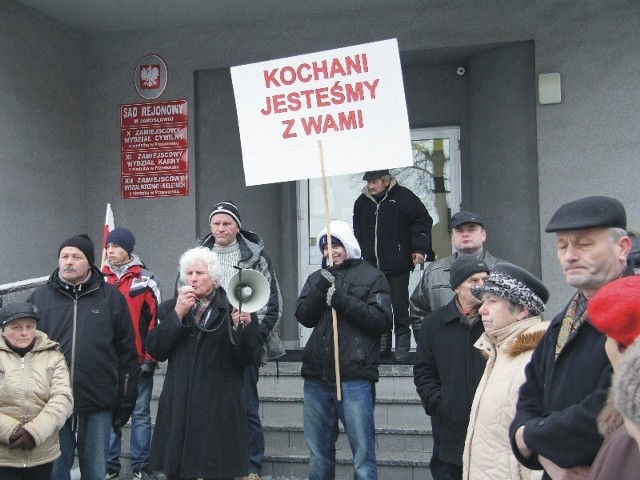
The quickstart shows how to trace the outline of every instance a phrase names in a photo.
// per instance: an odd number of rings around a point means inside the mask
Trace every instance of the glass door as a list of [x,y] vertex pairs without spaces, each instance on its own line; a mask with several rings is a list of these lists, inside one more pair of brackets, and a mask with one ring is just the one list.
[[[432,232],[433,248],[437,258],[450,255],[452,250],[448,228],[448,223],[451,215],[460,210],[460,186],[459,127],[449,127],[436,129],[431,128],[411,130],[411,137],[414,166],[391,170],[400,184],[412,190],[423,201],[434,221]],[[300,258],[298,273],[300,291],[309,274],[318,269],[321,263],[321,254],[317,247],[317,234],[326,226],[321,179],[298,181],[298,225]],[[327,195],[331,220],[340,219],[352,225],[353,205],[365,185],[362,176],[364,172],[355,174],[327,177]],[[421,270],[417,268],[412,274],[409,287],[411,293],[420,279]],[[301,348],[305,345],[311,330],[299,325]]]

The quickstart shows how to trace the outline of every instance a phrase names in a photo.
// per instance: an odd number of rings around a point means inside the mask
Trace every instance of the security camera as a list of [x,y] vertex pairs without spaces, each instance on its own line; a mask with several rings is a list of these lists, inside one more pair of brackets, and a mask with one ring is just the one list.
[[457,68],[456,72],[458,76],[464,76],[466,73],[466,68],[462,66],[461,66]]

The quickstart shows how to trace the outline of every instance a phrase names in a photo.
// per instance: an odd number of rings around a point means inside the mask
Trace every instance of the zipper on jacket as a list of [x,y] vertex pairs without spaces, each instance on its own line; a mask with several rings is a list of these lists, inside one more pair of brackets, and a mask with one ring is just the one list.
[[124,395],[128,395],[129,391],[128,387],[130,375],[130,373],[126,373],[125,376],[125,378],[123,392]]
[[29,381],[27,373],[27,368],[25,360],[25,357],[21,357],[21,372],[23,388],[24,396],[24,412],[22,418],[22,423],[23,425],[29,422],[29,406],[30,404],[29,399],[31,396],[31,390]]

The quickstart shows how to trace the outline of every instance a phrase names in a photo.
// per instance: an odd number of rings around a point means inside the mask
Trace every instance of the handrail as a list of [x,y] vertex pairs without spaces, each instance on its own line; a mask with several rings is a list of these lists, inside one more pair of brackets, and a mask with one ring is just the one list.
[[22,291],[36,288],[46,283],[50,276],[44,276],[42,277],[35,278],[14,282],[8,283],[0,285],[0,308],[2,305],[2,296]]

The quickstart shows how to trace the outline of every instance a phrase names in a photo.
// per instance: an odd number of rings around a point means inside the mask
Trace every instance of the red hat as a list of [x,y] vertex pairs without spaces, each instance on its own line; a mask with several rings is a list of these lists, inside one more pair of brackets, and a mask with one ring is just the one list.
[[609,283],[600,288],[588,303],[588,315],[591,322],[596,329],[628,348],[640,334],[640,276],[627,276]]

